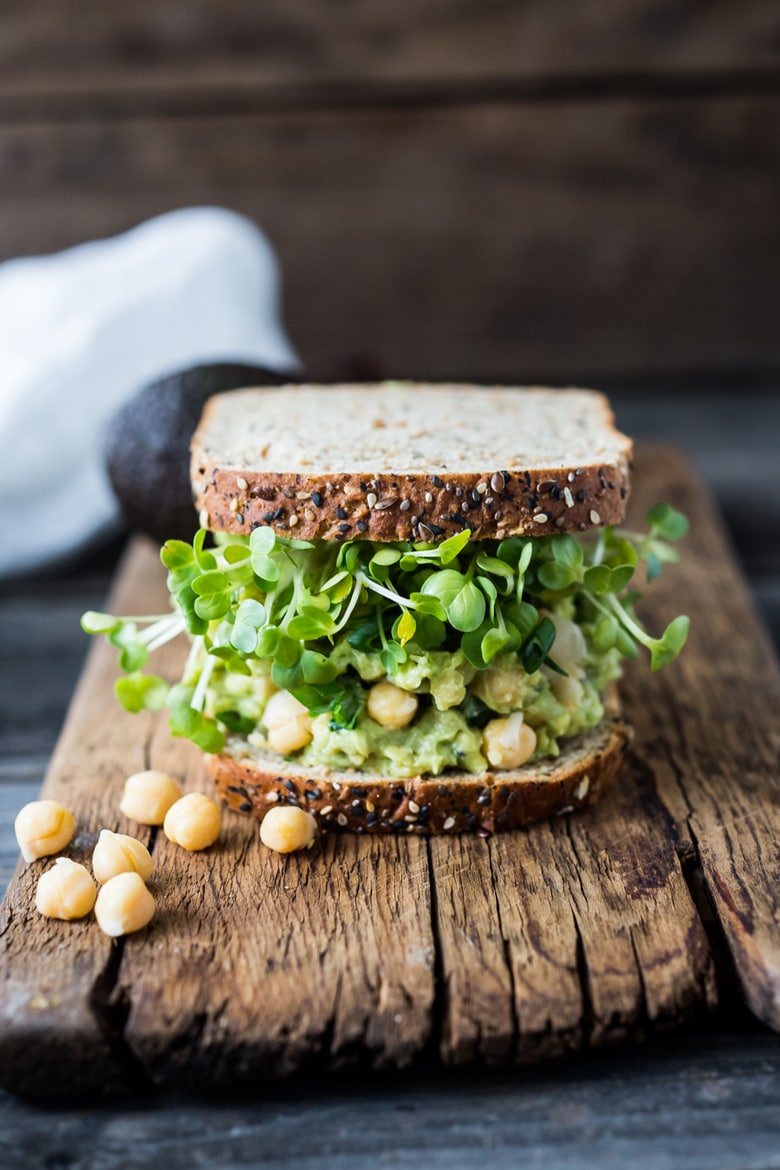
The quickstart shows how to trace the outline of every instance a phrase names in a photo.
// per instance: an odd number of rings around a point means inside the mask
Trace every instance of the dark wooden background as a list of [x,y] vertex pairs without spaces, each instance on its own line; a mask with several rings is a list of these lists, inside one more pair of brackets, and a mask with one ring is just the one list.
[[696,459],[723,507],[758,600],[777,637],[780,626],[780,498],[775,467],[780,371],[780,11],[777,0],[408,0],[349,0],[323,5],[310,0],[141,0],[125,5],[92,0],[7,0],[0,9],[0,258],[56,249],[129,228],[146,217],[183,205],[214,202],[246,213],[266,230],[282,261],[285,321],[311,380],[395,376],[590,384],[611,391],[622,426],[639,437],[680,442]]
[[0,19],[0,257],[53,249],[128,228],[145,217],[181,205],[212,201],[244,211],[265,227],[283,262],[286,320],[312,378],[399,375],[514,380],[525,378],[611,382],[696,374],[773,375],[780,365],[780,215],[780,12],[776,0],[580,0],[576,5],[555,0],[350,0],[333,5],[304,0],[138,0],[128,5],[99,0],[5,0]]

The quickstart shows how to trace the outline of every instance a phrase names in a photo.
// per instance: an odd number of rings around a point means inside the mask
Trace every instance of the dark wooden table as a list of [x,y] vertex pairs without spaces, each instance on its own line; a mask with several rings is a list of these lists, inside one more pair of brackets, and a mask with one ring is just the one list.
[[[392,1167],[445,1166],[452,1170],[475,1166],[614,1167],[768,1170],[780,1167],[780,1039],[753,1021],[736,998],[698,1030],[530,1069],[492,1071],[476,1067],[454,1075],[430,1065],[399,1076],[284,1083],[236,1098],[152,1096],[117,1104],[42,1109],[0,1094],[0,1167],[134,1167],[165,1159],[169,1167],[198,1166]],[[84,608],[101,606],[120,548],[119,542],[70,567],[0,586],[0,885],[5,885],[17,860],[12,823],[18,807],[36,795],[87,646],[77,621]],[[687,447],[722,504],[756,599],[777,643],[780,637],[780,502],[775,484],[780,403],[774,394],[715,397],[668,395],[618,397],[619,422],[639,437],[673,439]],[[761,513],[746,506],[757,482],[763,485]]]

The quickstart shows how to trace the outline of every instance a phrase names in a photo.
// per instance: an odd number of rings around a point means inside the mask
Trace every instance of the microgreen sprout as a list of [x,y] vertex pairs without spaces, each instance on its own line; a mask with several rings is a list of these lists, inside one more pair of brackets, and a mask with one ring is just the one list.
[[[355,651],[377,655],[390,679],[414,654],[439,649],[461,654],[477,670],[484,670],[501,656],[513,656],[529,676],[543,667],[566,674],[554,657],[556,627],[549,614],[565,600],[591,625],[593,647],[602,654],[614,648],[626,658],[648,649],[653,671],[673,661],[685,643],[690,619],[676,616],[659,638],[647,632],[633,609],[639,594],[630,588],[642,562],[647,582],[679,558],[672,544],[686,534],[687,520],[667,504],[659,504],[648,513],[646,533],[610,527],[577,539],[568,534],[474,542],[467,527],[439,544],[402,542],[375,544],[369,541],[312,542],[280,537],[269,527],[257,527],[249,537],[216,535],[214,547],[206,548],[206,531],[199,530],[192,543],[169,540],[160,552],[174,606],[168,614],[122,617],[91,611],[81,617],[85,632],[104,635],[116,647],[123,676],[116,684],[117,699],[130,711],[168,707],[173,734],[189,737],[205,751],[220,751],[227,732],[246,732],[255,724],[237,708],[209,711],[209,682],[215,669],[250,676],[258,662],[276,685],[290,690],[314,715],[329,712],[332,728],[353,728],[366,700],[361,680],[336,666],[331,653],[345,639]],[[160,676],[143,672],[150,654],[186,630],[192,643],[180,683],[170,686]]]

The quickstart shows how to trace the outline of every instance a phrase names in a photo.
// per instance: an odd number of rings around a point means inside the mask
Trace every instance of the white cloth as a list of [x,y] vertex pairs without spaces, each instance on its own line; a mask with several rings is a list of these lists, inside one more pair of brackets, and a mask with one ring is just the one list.
[[0,576],[28,570],[69,554],[118,523],[118,509],[102,463],[101,436],[106,422],[119,406],[146,383],[194,364],[219,361],[247,362],[283,372],[297,369],[299,362],[284,333],[278,306],[279,279],[275,255],[263,234],[246,218],[222,208],[191,208],[165,214],[112,239],[87,243],[54,255],[11,260],[0,265]]

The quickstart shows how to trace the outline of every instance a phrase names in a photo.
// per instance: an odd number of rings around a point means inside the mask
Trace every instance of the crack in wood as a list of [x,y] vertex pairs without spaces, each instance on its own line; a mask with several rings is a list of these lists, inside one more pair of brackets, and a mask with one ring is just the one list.
[[429,879],[430,901],[430,920],[433,945],[433,995],[429,1014],[430,1028],[428,1037],[423,1053],[435,1058],[441,1057],[447,1045],[447,1026],[449,1002],[449,986],[444,964],[442,939],[439,923],[439,896],[435,868],[432,855],[432,840],[426,837],[425,846]]
[[520,1026],[516,998],[517,993],[510,940],[504,925],[504,918],[501,901],[498,895],[498,887],[496,879],[496,860],[492,842],[487,840],[488,856],[490,866],[498,925],[503,943],[504,958],[509,982],[509,1007],[511,1019],[511,1033],[509,1045],[508,1057],[513,1060],[517,1059],[520,1031]]
[[576,945],[575,958],[577,975],[581,991],[582,1001],[580,1042],[579,1047],[584,1050],[590,1047],[593,1034],[595,1016],[591,983],[591,977],[582,930],[576,910],[571,906],[571,915],[576,937]]
[[150,1087],[151,1082],[147,1071],[126,1042],[124,1033],[131,1006],[129,992],[119,984],[119,974],[126,941],[124,937],[113,939],[106,964],[95,978],[85,998],[88,1007],[111,1056],[115,1061],[123,1092],[138,1093]]

